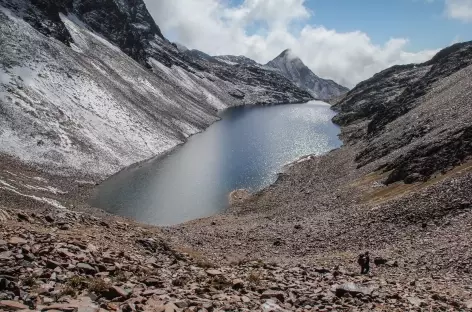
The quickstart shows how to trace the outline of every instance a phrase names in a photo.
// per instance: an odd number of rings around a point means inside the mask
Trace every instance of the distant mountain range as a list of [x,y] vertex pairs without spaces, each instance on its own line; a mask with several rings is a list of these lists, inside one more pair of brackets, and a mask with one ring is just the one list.
[[[327,100],[341,96],[350,90],[332,80],[321,78],[318,76],[304,64],[302,60],[289,49],[288,49],[266,64],[262,65],[247,57],[243,56],[224,55],[212,57],[218,61],[222,61],[230,65],[234,65],[238,64],[246,66],[258,66],[266,69],[275,70],[288,79],[300,88],[305,90],[316,99]],[[180,45],[186,53],[195,55],[198,54],[209,56],[198,50],[190,50]]]
[[314,98],[325,100],[329,100],[330,98],[337,97],[349,91],[349,89],[336,83],[332,80],[322,79],[315,74],[304,64],[300,58],[295,55],[290,49],[287,49],[274,59],[266,64],[266,66],[279,70],[281,74],[293,82],[298,86],[308,91]]

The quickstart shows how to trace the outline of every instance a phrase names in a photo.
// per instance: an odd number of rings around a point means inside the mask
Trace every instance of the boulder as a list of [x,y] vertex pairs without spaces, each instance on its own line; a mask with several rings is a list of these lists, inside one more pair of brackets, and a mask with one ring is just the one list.
[[465,302],[466,309],[467,308],[468,309],[472,309],[472,299],[471,299]]
[[208,269],[210,270],[206,270],[206,273],[210,276],[217,276],[222,274],[222,272],[218,270],[214,269]]
[[348,294],[353,295],[361,294],[370,296],[372,293],[374,289],[373,287],[367,287],[358,285],[352,282],[350,282],[335,287],[335,292],[336,296],[341,297],[348,293]]
[[144,280],[143,281],[143,282],[146,286],[163,287],[163,282],[160,280],[154,277],[151,277]]
[[9,300],[1,300],[0,303],[0,311],[9,311],[28,310],[29,308],[29,307],[17,301]]
[[424,300],[421,299],[417,297],[407,297],[407,299],[410,304],[415,306],[416,307],[420,307],[424,305],[425,304]]
[[24,239],[19,237],[12,237],[9,241],[8,243],[14,245],[23,245],[27,243],[28,242]]
[[236,290],[238,290],[244,288],[244,281],[240,279],[236,279],[232,281],[232,288]]
[[280,302],[284,302],[285,300],[285,293],[282,291],[267,290],[263,292],[261,296],[261,299],[271,299],[275,298],[279,300]]
[[105,298],[110,300],[118,298],[126,299],[128,296],[128,292],[127,292],[123,289],[121,287],[115,286],[110,286],[107,291],[102,294]]
[[77,266],[78,269],[86,273],[87,274],[94,274],[98,271],[96,269],[89,264],[85,263],[78,263]]
[[288,312],[288,310],[286,310],[281,307],[275,302],[272,300],[268,300],[263,304],[261,306],[261,310],[264,312]]
[[388,261],[388,260],[382,257],[375,257],[374,260],[374,264],[378,266],[383,265],[385,265]]

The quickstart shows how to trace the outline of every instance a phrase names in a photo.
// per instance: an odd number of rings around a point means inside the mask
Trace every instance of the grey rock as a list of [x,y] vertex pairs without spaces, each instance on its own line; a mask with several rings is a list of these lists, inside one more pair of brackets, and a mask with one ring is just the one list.
[[280,302],[284,302],[285,300],[285,294],[283,291],[265,290],[261,295],[261,299],[268,299],[275,298],[279,300]]
[[285,50],[273,60],[266,64],[266,66],[276,69],[284,76],[293,82],[298,86],[308,91],[315,99],[328,100],[334,97],[337,97],[349,91],[349,89],[340,85],[333,81],[320,78],[316,75],[290,50]]
[[345,295],[346,294],[356,295],[357,294],[369,295],[370,296],[374,290],[374,288],[370,286],[369,287],[361,286],[352,282],[350,282],[335,287],[335,292],[336,296],[341,297]]
[[8,242],[9,244],[16,245],[23,245],[28,243],[28,241],[22,238],[18,237],[12,237]]
[[210,276],[217,276],[222,274],[223,273],[219,270],[213,269],[209,269],[205,271],[207,272],[206,273]]
[[0,310],[10,311],[29,310],[29,307],[17,301],[9,300],[1,300],[0,303]]
[[78,263],[77,266],[78,269],[83,271],[88,274],[93,274],[97,273],[97,271],[94,267],[89,264],[85,263]]

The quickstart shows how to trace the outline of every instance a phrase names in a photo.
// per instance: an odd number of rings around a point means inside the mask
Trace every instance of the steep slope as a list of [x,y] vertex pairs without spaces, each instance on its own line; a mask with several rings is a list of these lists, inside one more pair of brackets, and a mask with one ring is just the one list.
[[331,80],[322,79],[313,73],[291,50],[287,49],[274,59],[265,65],[267,66],[276,69],[282,73],[287,78],[293,82],[298,86],[308,91],[315,98],[323,100],[328,100],[331,98],[339,96],[347,92],[349,89],[338,84]]
[[422,64],[398,66],[390,68],[359,84],[333,107],[340,112],[333,120],[344,127],[343,136],[348,143],[353,143],[362,139],[365,146],[358,154],[356,159],[361,167],[389,155],[379,166],[386,172],[391,172],[385,182],[390,183],[402,180],[409,183],[421,180],[426,180],[435,174],[446,171],[470,158],[472,151],[471,101],[472,91],[469,78],[472,73],[470,67],[472,63],[472,41],[454,45],[441,51],[431,60]]
[[0,152],[17,157],[24,161],[61,174],[86,174],[103,177],[111,174],[130,164],[149,158],[185,141],[188,136],[202,130],[217,119],[216,111],[230,106],[261,103],[286,103],[307,101],[312,97],[286,79],[261,70],[254,73],[244,68],[238,69],[222,62],[213,63],[181,52],[164,38],[149,14],[142,0],[101,0],[97,1],[79,0],[72,1],[32,0],[0,0],[0,28],[2,35],[2,48],[0,52],[0,125]]

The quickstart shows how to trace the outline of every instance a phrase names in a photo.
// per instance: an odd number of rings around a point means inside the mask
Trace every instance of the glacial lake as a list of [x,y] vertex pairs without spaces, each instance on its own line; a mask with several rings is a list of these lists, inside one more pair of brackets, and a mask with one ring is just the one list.
[[91,204],[114,214],[130,217],[140,222],[157,225],[171,225],[215,214],[223,211],[228,207],[228,194],[237,189],[247,189],[252,192],[257,191],[273,183],[284,165],[308,154],[320,155],[338,147],[342,144],[338,138],[339,128],[330,121],[335,114],[328,104],[318,101],[313,101],[308,103],[265,106],[246,106],[230,108],[220,113],[221,120],[213,124],[206,130],[189,138],[188,142],[157,158],[126,169],[103,182],[97,189]]

